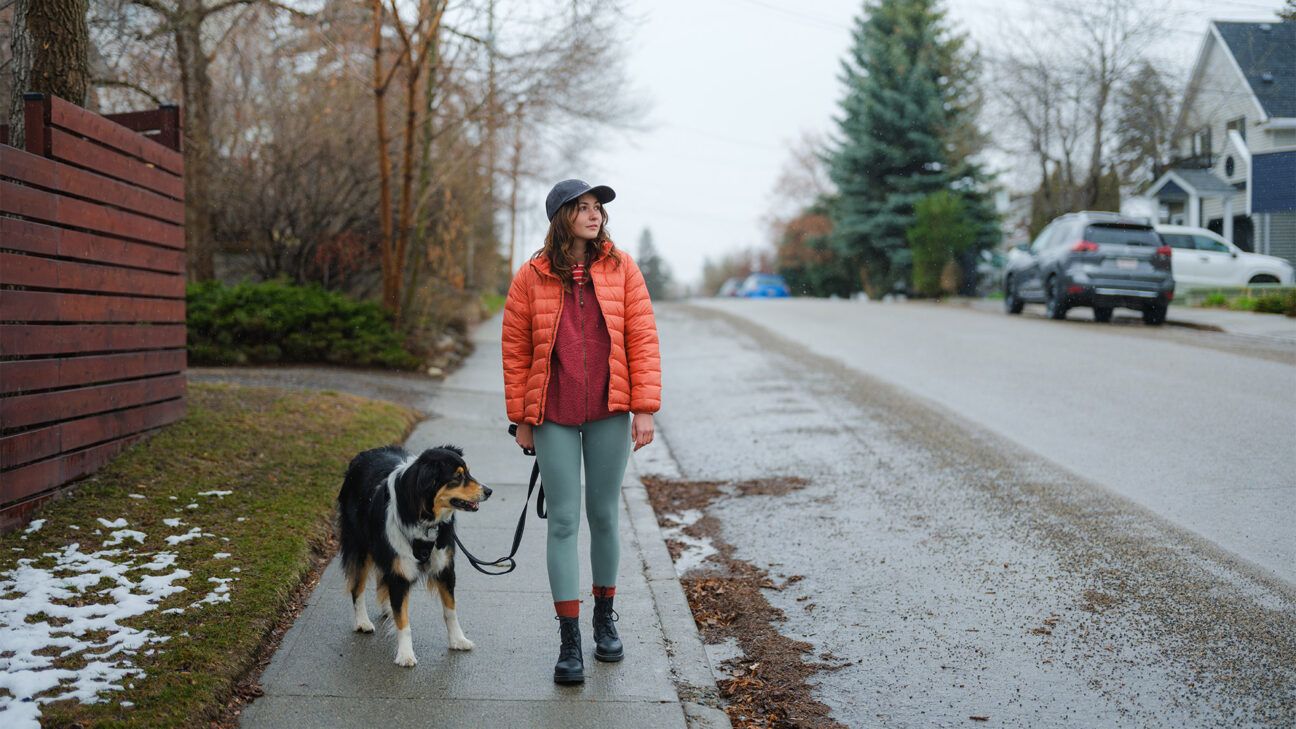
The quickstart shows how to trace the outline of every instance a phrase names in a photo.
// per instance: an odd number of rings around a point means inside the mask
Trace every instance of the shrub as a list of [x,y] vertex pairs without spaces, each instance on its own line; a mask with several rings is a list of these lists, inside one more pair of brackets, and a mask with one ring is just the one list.
[[281,282],[247,283],[229,286],[214,282],[191,284],[187,291],[188,351],[191,364],[223,365],[261,363],[326,363],[354,366],[379,366],[414,370],[421,362],[409,352],[389,316],[375,303],[358,301],[315,285],[299,286]]
[[1228,299],[1227,295],[1221,292],[1212,292],[1204,297],[1201,304],[1204,307],[1213,307],[1226,308],[1228,305]]
[[967,248],[975,238],[975,232],[960,198],[945,189],[926,196],[916,204],[914,224],[906,234],[912,252],[914,289],[921,295],[934,296],[957,291],[957,279],[946,267],[957,253]]

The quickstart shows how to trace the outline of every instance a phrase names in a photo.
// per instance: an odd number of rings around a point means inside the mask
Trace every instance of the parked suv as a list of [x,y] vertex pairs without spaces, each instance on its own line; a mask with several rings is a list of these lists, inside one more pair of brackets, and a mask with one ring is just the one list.
[[1051,222],[1030,245],[1021,247],[1021,255],[1014,256],[1005,275],[1004,296],[1006,312],[1019,315],[1025,303],[1043,303],[1050,319],[1064,319],[1069,309],[1079,306],[1092,307],[1096,322],[1110,321],[1114,308],[1119,306],[1139,310],[1147,324],[1158,325],[1164,322],[1168,305],[1174,294],[1174,281],[1171,270],[1171,251],[1148,221],[1106,212],[1080,212],[1063,215]]
[[1184,226],[1156,225],[1156,231],[1172,249],[1172,259],[1176,283],[1180,290],[1186,287],[1241,286],[1252,284],[1293,284],[1293,265],[1282,258],[1246,252],[1208,229]]

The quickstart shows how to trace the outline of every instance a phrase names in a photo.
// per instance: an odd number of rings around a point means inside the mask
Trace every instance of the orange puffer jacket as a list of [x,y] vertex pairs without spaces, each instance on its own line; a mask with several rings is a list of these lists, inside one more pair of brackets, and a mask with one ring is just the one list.
[[[588,268],[610,337],[608,409],[613,412],[656,413],[660,407],[661,375],[658,337],[651,302],[642,273],[628,254],[618,249],[619,264],[606,254],[612,245],[604,241],[602,253]],[[511,422],[537,425],[543,422],[551,367],[551,353],[562,309],[563,293],[561,282],[551,270],[548,260],[542,256],[529,259],[515,275],[506,301],[503,324],[502,347],[507,415]]]

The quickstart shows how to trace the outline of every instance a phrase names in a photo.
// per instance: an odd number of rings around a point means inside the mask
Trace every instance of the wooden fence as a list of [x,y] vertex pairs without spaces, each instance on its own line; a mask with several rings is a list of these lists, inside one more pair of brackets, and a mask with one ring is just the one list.
[[179,108],[171,107],[104,118],[58,98],[29,95],[25,103],[25,151],[0,143],[0,530],[12,527],[68,483],[95,470],[128,445],[183,415],[185,406],[185,257],[183,181]]

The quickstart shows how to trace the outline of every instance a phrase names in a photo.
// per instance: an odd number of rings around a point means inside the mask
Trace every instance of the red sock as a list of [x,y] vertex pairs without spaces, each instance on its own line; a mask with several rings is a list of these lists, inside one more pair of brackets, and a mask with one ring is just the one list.
[[567,600],[565,601],[554,601],[556,613],[559,617],[564,617],[579,618],[579,600]]
[[615,594],[615,586],[599,586],[595,585],[593,588],[593,595],[596,597],[612,598]]

